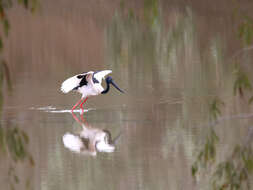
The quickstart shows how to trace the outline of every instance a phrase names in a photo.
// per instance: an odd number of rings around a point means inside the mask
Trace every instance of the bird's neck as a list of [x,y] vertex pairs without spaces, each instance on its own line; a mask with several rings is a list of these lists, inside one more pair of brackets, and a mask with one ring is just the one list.
[[105,82],[107,83],[107,86],[105,90],[101,92],[101,94],[105,94],[110,90],[110,86],[109,82]]

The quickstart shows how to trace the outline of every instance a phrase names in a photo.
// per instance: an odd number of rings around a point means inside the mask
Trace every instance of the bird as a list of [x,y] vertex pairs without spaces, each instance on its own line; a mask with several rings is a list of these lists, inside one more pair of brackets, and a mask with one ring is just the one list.
[[82,130],[79,132],[73,134],[73,133],[68,132],[64,134],[62,138],[64,146],[68,149],[74,152],[89,155],[96,156],[97,151],[98,152],[105,152],[109,153],[114,152],[116,143],[119,138],[121,134],[118,134],[113,140],[112,137],[111,133],[109,130],[92,127],[91,125],[86,124],[82,124]]
[[[119,88],[113,80],[111,76],[107,76],[106,79],[105,76],[113,72],[110,70],[103,70],[101,71],[91,71],[78,74],[69,78],[62,82],[61,87],[61,91],[64,93],[68,93],[71,91],[76,91],[82,94],[82,96],[80,100],[73,106],[71,110],[71,111],[73,115],[73,112],[79,104],[82,112],[81,114],[83,115],[83,104],[87,101],[88,97],[108,93],[110,89],[110,85],[113,85],[116,89],[122,93],[124,93],[124,91]],[[107,84],[106,89],[103,88],[102,83],[102,79],[105,79],[106,84]]]

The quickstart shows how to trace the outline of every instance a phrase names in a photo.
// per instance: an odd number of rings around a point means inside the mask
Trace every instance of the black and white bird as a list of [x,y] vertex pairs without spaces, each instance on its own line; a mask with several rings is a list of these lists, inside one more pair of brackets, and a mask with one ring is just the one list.
[[[105,76],[111,73],[113,71],[109,70],[104,70],[102,71],[94,71],[96,72],[90,71],[85,73],[79,74],[76,75],[67,79],[63,82],[61,86],[61,90],[63,93],[67,93],[71,91],[76,91],[82,94],[81,100],[76,103],[73,107],[71,111],[73,114],[74,109],[80,104],[81,109],[83,114],[83,104],[87,101],[88,97],[93,96],[95,96],[101,94],[106,94],[110,89],[110,84],[111,84],[118,90],[123,93],[125,93],[114,83],[113,78],[109,76],[105,78]],[[107,85],[106,89],[103,88],[102,83],[102,79],[105,79]]]
[[97,152],[108,152],[106,153],[114,152],[116,143],[119,138],[121,134],[118,134],[113,140],[112,137],[111,132],[107,130],[103,130],[99,128],[95,128],[90,125],[82,123],[82,127],[82,131],[81,131],[77,133],[70,133],[68,132],[64,134],[62,138],[64,146],[70,150],[74,152],[89,155],[95,156]]

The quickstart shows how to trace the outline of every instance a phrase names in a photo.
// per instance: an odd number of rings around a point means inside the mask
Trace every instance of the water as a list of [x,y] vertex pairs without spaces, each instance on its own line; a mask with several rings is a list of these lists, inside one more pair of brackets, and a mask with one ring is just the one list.
[[[19,7],[12,8],[9,12],[11,27],[9,37],[5,40],[4,57],[10,71],[12,90],[8,91],[6,80],[1,79],[2,88],[1,97],[2,109],[0,138],[1,146],[0,165],[1,189],[40,189],[45,190],[50,189],[109,189],[211,189],[214,175],[219,163],[230,159],[236,145],[250,145],[252,136],[248,135],[252,125],[252,107],[248,102],[252,95],[252,90],[235,81],[252,82],[252,55],[250,38],[237,37],[244,18],[242,13],[252,16],[250,11],[251,3],[219,5],[221,3],[204,4],[183,2],[147,0],[142,3],[130,2],[74,1],[64,1],[43,1],[40,8],[33,14]],[[122,94],[113,88],[108,94],[90,98],[85,105],[84,118],[89,129],[101,132],[105,129],[111,133],[113,139],[117,138],[114,151],[108,152],[77,153],[64,146],[63,137],[66,133],[80,135],[83,127],[69,113],[72,107],[79,99],[80,95],[74,93],[64,94],[60,92],[61,82],[72,75],[85,71],[111,69],[113,78],[126,93]],[[199,154],[214,147],[215,154],[210,153],[208,158],[197,159]],[[199,167],[195,179],[191,172],[195,163]],[[241,157],[234,156],[234,164],[241,163]],[[229,184],[224,178],[220,183]],[[207,140],[213,139],[216,134],[219,140]],[[248,161],[253,159],[250,152]],[[247,161],[249,169],[252,163]],[[240,165],[235,171],[240,172]],[[244,186],[246,181],[240,181]],[[78,110],[74,113],[79,116]]]

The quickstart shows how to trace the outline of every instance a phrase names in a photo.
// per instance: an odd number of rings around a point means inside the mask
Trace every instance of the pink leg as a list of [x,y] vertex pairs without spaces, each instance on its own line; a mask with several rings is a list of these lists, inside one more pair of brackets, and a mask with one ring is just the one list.
[[[81,100],[76,103],[73,107],[71,111],[73,117],[76,121],[82,125],[82,123],[78,118],[73,112],[76,107],[80,104],[80,105],[82,112],[81,113],[83,117],[83,105],[87,100],[89,98],[84,98],[86,99],[82,98]],[[82,119],[83,121],[83,118]]]
[[82,110],[82,115],[84,110],[83,108],[83,104],[87,101],[88,98],[85,98],[85,99],[80,105],[80,106]]
[[77,118],[79,117],[75,117],[77,116],[72,112],[72,115],[75,120],[80,124],[82,125],[82,122]]
[[74,109],[80,104],[83,99],[79,99],[81,100],[77,102],[73,107],[71,111],[73,114]]
[[71,111],[73,117],[78,123],[83,124],[81,122],[76,116],[73,112],[76,107],[83,101],[83,99],[79,99],[81,100],[77,102],[73,107]]
[[83,116],[84,108],[83,110],[83,105],[87,100],[89,98],[85,98],[85,100],[80,104],[81,110],[81,118],[84,122]]

